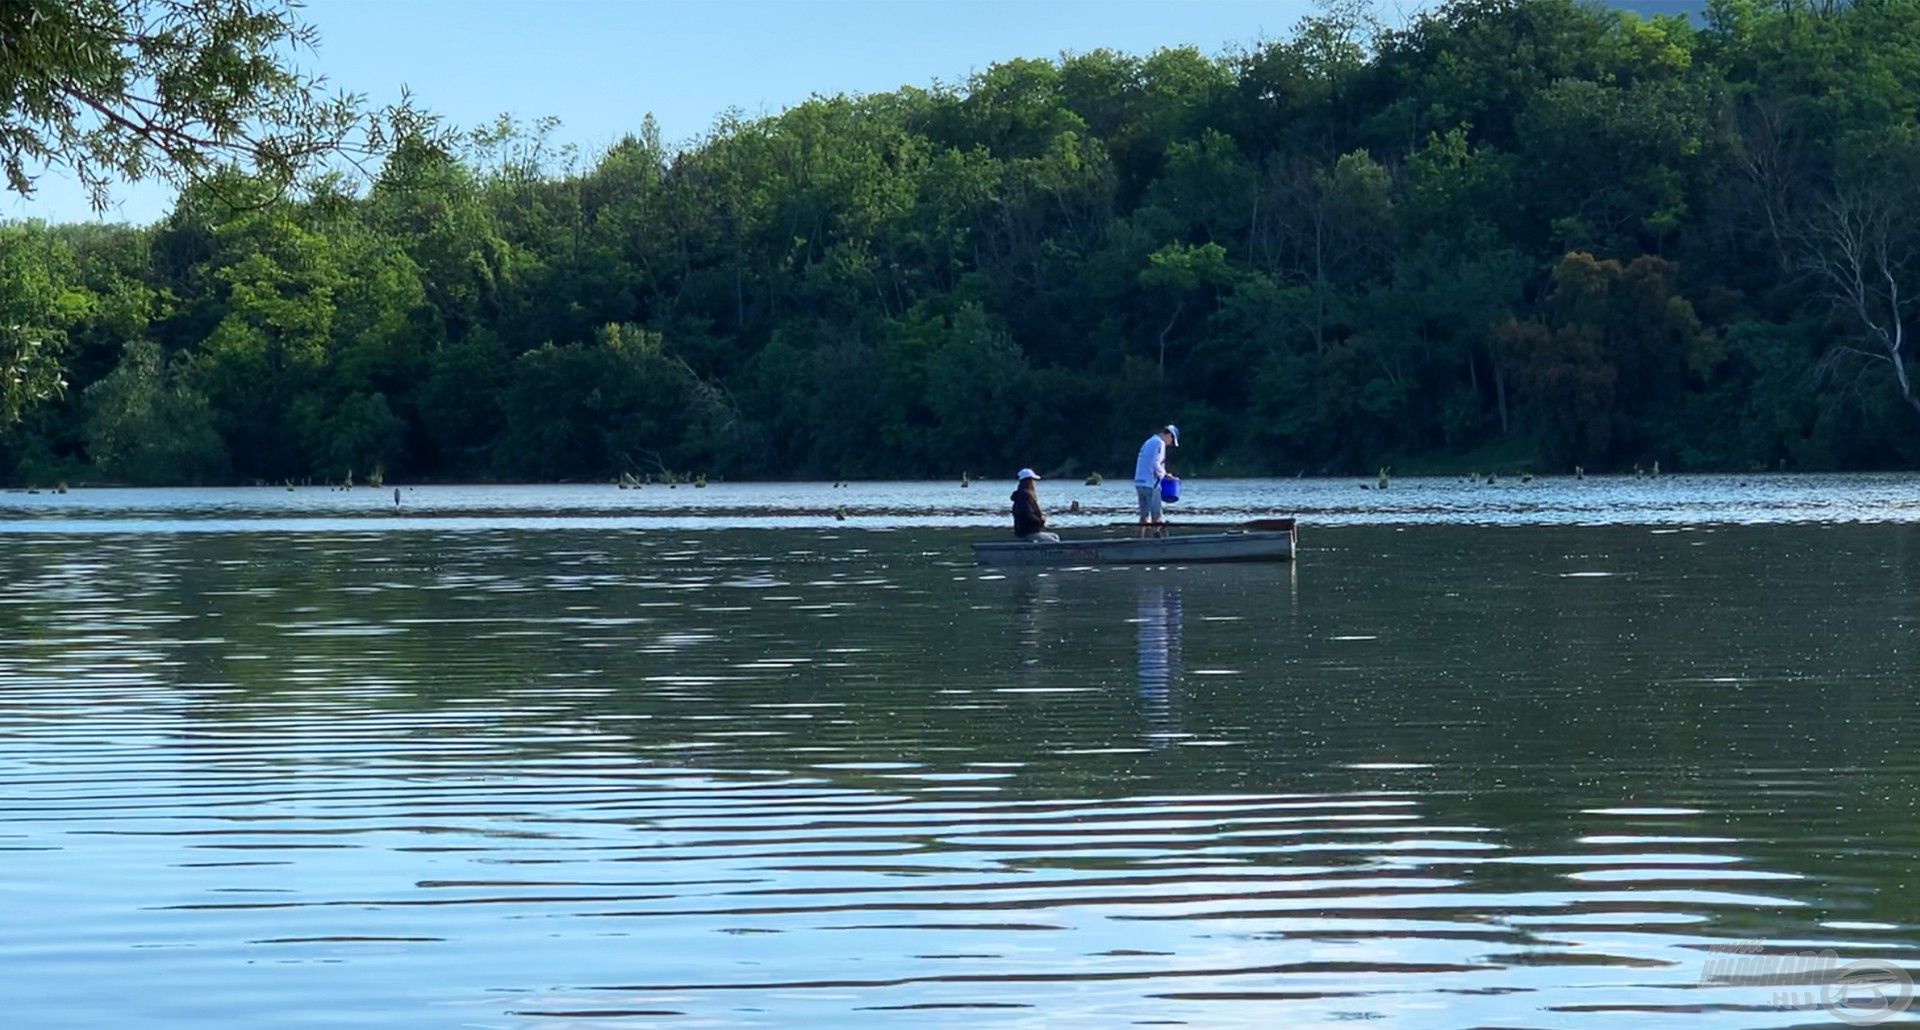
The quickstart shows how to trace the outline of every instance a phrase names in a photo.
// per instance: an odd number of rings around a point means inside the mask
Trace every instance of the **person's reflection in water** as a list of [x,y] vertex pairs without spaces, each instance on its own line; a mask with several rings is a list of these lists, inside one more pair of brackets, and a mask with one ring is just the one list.
[[1017,571],[1009,577],[1014,589],[1014,606],[1020,639],[1021,658],[1015,670],[1023,683],[1033,680],[1041,667],[1041,655],[1054,641],[1056,632],[1050,612],[1057,603],[1057,582],[1049,574]]
[[1150,747],[1162,747],[1184,735],[1179,730],[1175,699],[1180,673],[1182,621],[1182,604],[1179,590],[1159,585],[1145,585],[1140,588],[1137,602],[1138,658],[1138,684],[1143,714],[1148,725],[1146,737]]

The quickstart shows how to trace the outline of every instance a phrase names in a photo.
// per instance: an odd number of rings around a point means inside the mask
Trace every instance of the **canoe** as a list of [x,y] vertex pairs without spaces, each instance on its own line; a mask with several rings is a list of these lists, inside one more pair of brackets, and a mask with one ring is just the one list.
[[[1293,517],[1263,517],[1237,521],[1168,521],[1161,524],[1169,532],[1182,532],[1192,528],[1213,532],[1240,531],[1266,531],[1293,532],[1298,522]],[[1113,528],[1131,531],[1137,528],[1138,523],[1133,521],[1121,521],[1106,524]]]
[[1057,543],[1009,542],[983,542],[972,544],[976,564],[1004,566],[1064,566],[1118,564],[1168,564],[1289,561],[1294,557],[1296,531],[1290,528],[1284,531],[1231,531],[1144,538],[1129,537],[1063,540]]

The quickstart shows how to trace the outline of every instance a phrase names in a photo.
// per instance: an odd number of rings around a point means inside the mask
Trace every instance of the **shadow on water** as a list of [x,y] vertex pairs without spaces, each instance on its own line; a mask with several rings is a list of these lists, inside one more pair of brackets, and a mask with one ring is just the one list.
[[1389,1018],[1408,1025],[1795,1026],[1830,1021],[1821,1001],[1710,963],[1716,947],[1740,941],[1918,966],[1913,682],[1920,648],[1914,529],[1872,526],[1811,529],[1357,529],[1314,532],[1301,566],[992,572],[965,563],[967,532],[686,531],[27,536],[0,554],[0,886],[12,918],[0,948],[21,1025],[116,1021],[130,997],[150,1023],[437,1020],[534,1025],[686,1017],[715,1022],[1047,1020],[1310,1026]]

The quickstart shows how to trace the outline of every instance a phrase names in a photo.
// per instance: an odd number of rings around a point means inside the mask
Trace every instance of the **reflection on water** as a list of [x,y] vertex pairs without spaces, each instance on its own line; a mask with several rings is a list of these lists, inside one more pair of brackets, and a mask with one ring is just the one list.
[[1409,1026],[1782,1027],[1831,1024],[1817,997],[1729,973],[1709,949],[1741,941],[1920,968],[1913,691],[1920,638],[1914,529],[1889,527],[1317,530],[1297,584],[1287,566],[992,572],[965,563],[969,532],[695,531],[235,534],[24,534],[0,550],[0,943],[9,1025],[395,1024],[506,1026],[988,1022],[1321,1026],[1383,1020]]
[[1142,711],[1148,726],[1146,738],[1150,745],[1159,747],[1181,736],[1175,711],[1180,669],[1181,624],[1182,614],[1179,588],[1155,582],[1143,582],[1138,589],[1137,617],[1138,629],[1138,677]]
[[1042,664],[1046,651],[1058,642],[1058,628],[1054,610],[1059,603],[1058,578],[1053,574],[1022,569],[1014,572],[1010,578],[1014,588],[1014,606],[1020,633],[1020,646],[1016,661],[1021,668],[1029,670]]

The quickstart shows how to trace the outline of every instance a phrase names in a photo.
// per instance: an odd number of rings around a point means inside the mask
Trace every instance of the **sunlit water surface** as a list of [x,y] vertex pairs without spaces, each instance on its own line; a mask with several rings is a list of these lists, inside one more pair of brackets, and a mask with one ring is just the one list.
[[[562,486],[281,487],[175,490],[102,490],[0,494],[0,533],[72,529],[88,532],[316,531],[371,528],[399,529],[686,528],[913,528],[963,527],[1004,524],[1012,481],[946,482],[828,483],[655,485],[628,490],[602,484]],[[1371,479],[1187,479],[1182,502],[1168,508],[1174,519],[1223,519],[1295,514],[1317,526],[1446,524],[1539,525],[1854,522],[1920,522],[1920,476],[1886,475],[1711,476],[1499,478],[1492,482],[1454,478],[1399,478],[1382,491]],[[1060,529],[1092,529],[1133,516],[1135,498],[1127,481],[1094,486],[1055,478],[1041,484],[1041,498]]]
[[[967,544],[998,523],[999,484],[707,488],[403,489],[399,516],[387,491],[84,492],[0,497],[0,966],[6,1026],[206,1025],[1080,1024],[1789,1027],[1835,1023],[1818,978],[1758,983],[1714,960],[1731,944],[1920,968],[1915,680],[1920,481],[1814,478],[1394,485],[1385,495],[1334,482],[1192,484],[1197,515],[1304,514],[1297,565],[999,573],[969,565]],[[1054,495],[1114,506],[1124,491],[1072,485]]]

